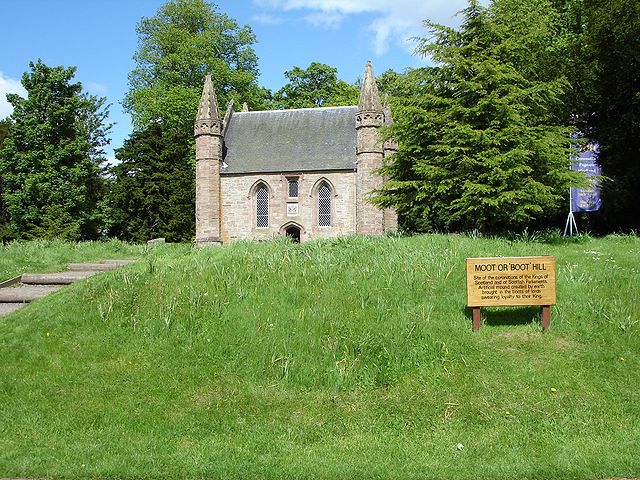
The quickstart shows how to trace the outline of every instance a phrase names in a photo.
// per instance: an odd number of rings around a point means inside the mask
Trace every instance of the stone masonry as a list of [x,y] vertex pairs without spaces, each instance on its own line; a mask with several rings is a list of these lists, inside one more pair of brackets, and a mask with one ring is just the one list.
[[356,205],[357,233],[369,235],[379,235],[384,233],[384,212],[370,202],[370,197],[373,191],[382,186],[382,178],[373,171],[381,166],[384,155],[383,145],[378,136],[378,130],[384,123],[384,113],[373,74],[371,63],[369,62],[366,67],[365,75],[361,90],[355,127],[357,132],[357,201]]
[[[276,236],[284,234],[284,229],[293,224],[301,229],[301,241],[313,238],[325,238],[348,235],[356,233],[355,222],[355,172],[309,172],[301,174],[298,178],[299,186],[299,194],[297,198],[289,198],[287,192],[287,176],[283,174],[259,174],[224,176],[222,180],[223,212],[222,238],[224,243],[239,239],[269,240]],[[323,179],[333,187],[332,210],[333,221],[330,227],[318,226],[316,203],[317,187]],[[269,228],[256,228],[255,215],[255,187],[260,183],[265,184],[269,192]],[[297,204],[297,215],[287,214],[287,205]]]
[[196,140],[196,242],[197,246],[217,245],[222,243],[220,232],[220,167],[222,159],[222,135],[217,102],[210,75],[207,75],[196,121],[194,127],[194,133]]
[[[239,239],[269,240],[276,236],[299,231],[299,241],[357,234],[378,235],[397,229],[397,216],[393,210],[379,208],[370,202],[372,192],[382,186],[383,180],[375,171],[382,166],[385,155],[391,155],[397,148],[393,142],[382,143],[378,136],[378,128],[391,122],[391,110],[382,106],[370,61],[366,67],[358,106],[262,112],[249,112],[245,104],[240,112],[235,112],[232,103],[228,106],[224,120],[220,120],[217,101],[211,78],[207,76],[194,129],[196,140],[196,246],[217,245]],[[297,183],[297,196],[290,197],[289,185],[292,180]],[[327,202],[327,185],[330,191],[330,208]],[[330,224],[323,226],[326,221],[329,207]],[[260,202],[261,221],[256,216]],[[264,187],[269,194],[265,205]],[[321,203],[318,190],[324,191]],[[263,197],[257,201],[258,189]],[[266,208],[269,221],[264,221]],[[324,211],[320,220],[321,204]],[[257,226],[264,222],[269,226]]]

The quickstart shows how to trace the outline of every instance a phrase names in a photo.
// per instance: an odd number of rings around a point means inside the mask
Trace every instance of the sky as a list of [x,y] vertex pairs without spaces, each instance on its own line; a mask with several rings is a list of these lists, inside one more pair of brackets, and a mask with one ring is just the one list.
[[[457,25],[459,21],[455,14],[466,6],[466,0],[219,0],[214,2],[219,10],[237,21],[239,25],[250,25],[257,38],[254,48],[259,60],[259,85],[276,91],[286,83],[284,72],[296,66],[305,68],[315,61],[337,68],[339,78],[353,84],[363,74],[367,61],[371,60],[376,74],[391,69],[399,72],[424,64],[424,60],[412,54],[416,44],[410,38],[428,35],[421,22],[426,19],[449,25]],[[0,0],[0,120],[11,114],[11,107],[6,100],[5,93],[27,94],[19,83],[23,73],[29,70],[29,62],[40,59],[49,66],[77,66],[76,78],[90,94],[106,98],[110,105],[110,121],[115,124],[110,133],[111,145],[105,150],[109,159],[113,158],[113,149],[121,146],[132,130],[129,116],[123,112],[120,103],[128,88],[128,74],[134,67],[132,57],[137,48],[136,25],[142,17],[152,17],[166,0]]]

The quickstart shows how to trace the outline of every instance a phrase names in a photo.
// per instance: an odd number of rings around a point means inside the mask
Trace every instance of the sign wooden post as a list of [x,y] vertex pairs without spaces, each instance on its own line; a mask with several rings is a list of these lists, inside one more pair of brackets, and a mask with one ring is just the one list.
[[481,306],[541,306],[541,320],[543,332],[549,328],[551,312],[550,306],[556,304],[556,264],[555,257],[549,256],[537,257],[514,257],[466,258],[467,284],[467,306],[472,308],[473,331],[479,331],[481,324]]

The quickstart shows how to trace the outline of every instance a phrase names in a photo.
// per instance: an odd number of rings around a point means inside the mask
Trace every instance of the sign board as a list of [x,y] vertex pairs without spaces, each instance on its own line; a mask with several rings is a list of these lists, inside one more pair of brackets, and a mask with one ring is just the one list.
[[495,306],[547,306],[556,304],[556,258],[551,256],[538,256],[538,257],[466,258],[467,284],[467,306],[472,307]]
[[589,178],[590,185],[586,187],[571,188],[571,212],[588,212],[597,211],[601,206],[600,185],[596,179],[601,175],[601,169],[597,162],[597,147],[590,143],[585,150],[579,153],[578,157],[572,165],[572,170],[582,172],[585,176]]

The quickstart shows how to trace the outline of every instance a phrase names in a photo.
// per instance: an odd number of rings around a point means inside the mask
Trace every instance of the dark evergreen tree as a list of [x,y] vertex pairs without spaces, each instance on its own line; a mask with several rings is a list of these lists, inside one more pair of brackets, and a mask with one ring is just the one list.
[[125,142],[123,147],[116,150],[116,158],[121,162],[111,168],[112,180],[111,190],[108,200],[108,210],[110,214],[109,234],[122,239],[139,242],[158,237],[163,237],[172,242],[187,242],[193,240],[195,211],[195,175],[193,162],[194,154],[190,143],[183,140],[188,137],[189,132],[180,132],[175,130],[165,131],[162,125],[156,123],[149,126],[144,130],[134,132]]
[[83,93],[81,83],[72,83],[76,68],[50,67],[39,61],[30,65],[31,71],[23,75],[22,83],[28,94],[27,99],[13,93],[6,96],[14,109],[9,127],[9,133],[0,150],[0,171],[2,175],[2,194],[6,207],[11,233],[15,238],[58,237],[74,240],[96,238],[100,235],[103,221],[97,204],[104,193],[104,181],[102,177],[103,147],[108,144],[107,134],[110,126],[104,123],[109,111],[104,106],[104,100]]
[[610,0],[606,2],[586,0],[583,14],[586,26],[582,37],[584,65],[583,70],[589,72],[591,82],[582,103],[582,116],[585,120],[586,134],[601,145],[600,160],[603,175],[609,179],[603,183],[602,209],[594,215],[594,227],[605,231],[620,230],[640,230],[640,216],[635,213],[635,207],[640,197],[640,3],[636,0]]
[[388,131],[399,143],[399,150],[382,172],[390,179],[378,200],[381,205],[397,207],[406,229],[425,230],[432,229],[498,231],[521,228],[559,208],[571,182],[577,178],[569,169],[570,148],[569,135],[571,130],[561,124],[562,99],[568,86],[561,74],[553,74],[554,56],[543,49],[554,37],[554,24],[537,18],[545,9],[552,10],[546,0],[528,0],[515,3],[506,0],[485,8],[473,0],[463,12],[463,23],[459,30],[425,22],[431,37],[420,42],[418,52],[433,59],[437,66],[410,72],[407,78],[412,84],[406,91],[408,95],[396,101],[394,124]]

